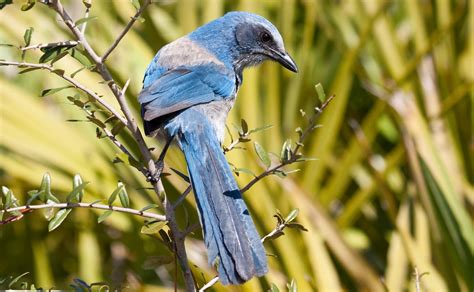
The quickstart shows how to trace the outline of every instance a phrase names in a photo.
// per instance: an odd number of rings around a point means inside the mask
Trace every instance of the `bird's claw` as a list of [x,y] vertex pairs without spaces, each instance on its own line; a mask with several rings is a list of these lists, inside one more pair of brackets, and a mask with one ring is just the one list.
[[163,171],[164,166],[164,162],[161,160],[159,160],[155,162],[155,165],[156,169],[154,173],[147,171],[146,178],[147,182],[149,182],[153,184],[156,184],[160,179],[161,175]]

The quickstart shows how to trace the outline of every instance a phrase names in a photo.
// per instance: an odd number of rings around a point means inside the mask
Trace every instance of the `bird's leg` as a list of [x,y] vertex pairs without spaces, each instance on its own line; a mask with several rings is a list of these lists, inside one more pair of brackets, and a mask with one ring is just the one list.
[[173,139],[173,137],[169,137],[166,142],[158,159],[155,161],[156,171],[154,174],[150,173],[148,173],[147,177],[147,181],[152,183],[156,183],[159,180],[163,170],[164,166],[164,159],[167,151]]

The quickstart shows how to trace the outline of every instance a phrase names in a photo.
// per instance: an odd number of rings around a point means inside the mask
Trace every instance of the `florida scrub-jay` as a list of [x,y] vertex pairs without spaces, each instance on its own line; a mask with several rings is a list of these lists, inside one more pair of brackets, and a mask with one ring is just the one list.
[[276,61],[291,71],[297,72],[297,66],[285,50],[282,38],[277,29],[267,20],[260,16],[245,12],[230,12],[161,48],[149,66],[145,74],[143,88],[138,98],[141,105],[146,135],[164,135],[168,140],[176,139],[185,157],[192,186],[195,195],[205,243],[208,251],[209,264],[217,264],[218,273],[222,284],[237,284],[245,282],[254,276],[263,276],[267,271],[267,259],[262,243],[222,150],[226,118],[233,105],[239,88],[242,83],[242,72],[244,68],[258,64],[268,59]]

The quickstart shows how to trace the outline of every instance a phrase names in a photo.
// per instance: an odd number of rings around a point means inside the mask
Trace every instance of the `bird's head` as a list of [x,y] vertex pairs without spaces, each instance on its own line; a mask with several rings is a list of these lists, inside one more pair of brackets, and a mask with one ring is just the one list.
[[223,18],[238,18],[239,20],[235,27],[235,39],[237,43],[237,48],[239,55],[236,61],[236,65],[243,68],[248,66],[257,65],[268,59],[276,61],[286,68],[294,72],[298,72],[297,66],[291,56],[286,52],[282,38],[279,32],[273,24],[264,18],[254,14],[243,12],[232,12],[225,15]]

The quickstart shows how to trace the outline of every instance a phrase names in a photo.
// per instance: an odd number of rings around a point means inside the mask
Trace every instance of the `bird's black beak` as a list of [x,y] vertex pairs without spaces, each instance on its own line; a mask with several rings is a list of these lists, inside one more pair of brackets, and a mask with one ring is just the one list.
[[278,62],[284,67],[291,71],[296,73],[298,72],[298,68],[295,62],[290,55],[286,52],[285,51],[281,52],[277,50],[271,49],[273,59]]

